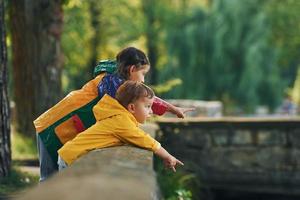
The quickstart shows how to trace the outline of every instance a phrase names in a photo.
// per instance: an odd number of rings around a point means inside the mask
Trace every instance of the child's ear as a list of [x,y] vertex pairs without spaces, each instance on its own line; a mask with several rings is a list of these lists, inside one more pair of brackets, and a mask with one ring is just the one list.
[[130,74],[134,72],[135,72],[136,68],[136,66],[135,65],[131,65],[129,68],[129,72]]
[[133,114],[135,111],[135,105],[133,103],[129,103],[131,104],[128,104],[127,109],[129,112]]

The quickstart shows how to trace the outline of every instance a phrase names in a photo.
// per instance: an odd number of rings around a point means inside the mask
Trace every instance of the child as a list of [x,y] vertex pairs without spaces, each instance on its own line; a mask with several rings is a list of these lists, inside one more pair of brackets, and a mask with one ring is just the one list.
[[[93,106],[106,94],[109,94],[113,98],[117,89],[125,80],[144,81],[144,77],[150,69],[150,64],[145,54],[140,50],[133,47],[129,47],[122,50],[116,57],[117,63],[117,73],[112,74],[106,73],[108,74],[103,73],[99,75],[94,79],[89,82],[81,89],[70,93],[64,99],[37,118],[34,122],[38,135],[37,139],[40,161],[40,181],[42,181],[57,171],[57,150],[64,144],[72,139],[78,134],[95,123],[95,119],[92,113]],[[152,109],[154,114],[161,115],[168,111],[174,113],[179,117],[183,117],[183,113],[192,109],[185,109],[176,107],[156,97],[155,97]]]
[[[129,80],[144,82],[145,75],[147,74],[150,69],[150,64],[146,56],[142,51],[137,49],[133,47],[129,47],[122,50],[116,57],[118,65],[117,72],[110,74],[106,74],[101,81],[98,86],[98,93],[101,98],[104,94],[108,94],[112,97],[114,97],[117,89],[124,81]],[[153,113],[158,115],[162,115],[166,112],[170,112],[176,115],[180,118],[184,118],[184,113],[190,111],[194,110],[194,108],[183,108],[177,107],[155,96],[154,101],[152,108]]]
[[106,94],[93,108],[93,112],[97,122],[92,126],[79,134],[72,140],[68,142],[58,151],[59,157],[58,164],[60,170],[71,164],[80,157],[93,150],[98,149],[126,144],[131,144],[152,151],[157,155],[163,159],[166,167],[172,169],[175,173],[177,164],[183,165],[183,163],[171,155],[154,139],[138,127],[138,123],[144,123],[146,119],[152,112],[151,107],[154,100],[154,92],[148,87],[141,82],[131,81],[127,81],[118,88],[115,99]]

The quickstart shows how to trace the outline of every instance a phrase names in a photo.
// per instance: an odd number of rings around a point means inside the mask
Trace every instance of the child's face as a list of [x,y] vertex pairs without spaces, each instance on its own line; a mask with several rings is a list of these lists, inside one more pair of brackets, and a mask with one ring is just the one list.
[[144,82],[145,76],[148,72],[150,69],[150,65],[144,65],[138,68],[137,67],[133,65],[130,69],[129,74],[129,80],[141,82]]
[[130,111],[134,116],[139,123],[144,123],[147,118],[152,114],[152,110],[151,107],[153,103],[154,99],[155,98],[151,98],[151,99],[147,97],[140,97],[136,102],[132,104],[132,109]]

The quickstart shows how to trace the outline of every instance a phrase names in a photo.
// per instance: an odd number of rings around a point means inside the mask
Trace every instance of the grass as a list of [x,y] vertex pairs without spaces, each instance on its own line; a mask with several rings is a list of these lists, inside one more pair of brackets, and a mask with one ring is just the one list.
[[38,158],[36,141],[32,138],[25,137],[16,131],[12,125],[11,130],[11,146],[12,158],[13,162],[12,163],[12,167],[8,176],[0,178],[0,197],[13,196],[38,183],[39,176],[26,172],[21,171],[17,161],[32,160],[37,160]]
[[12,144],[11,146],[12,154],[12,159],[15,160],[38,159],[37,147],[36,142],[33,138],[29,138],[24,136],[17,132],[12,128],[11,140]]
[[35,175],[25,172],[20,171],[16,165],[13,165],[13,166],[8,176],[4,177],[0,179],[0,199],[1,197],[2,196],[6,197],[4,196],[16,195],[16,194],[21,192],[28,188],[37,184],[39,179],[39,177]]

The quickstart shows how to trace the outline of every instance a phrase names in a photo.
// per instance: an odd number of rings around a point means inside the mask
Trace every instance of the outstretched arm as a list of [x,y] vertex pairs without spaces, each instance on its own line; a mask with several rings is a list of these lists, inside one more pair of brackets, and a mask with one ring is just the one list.
[[183,166],[183,163],[175,158],[175,157],[171,155],[162,147],[161,146],[159,142],[158,142],[148,134],[146,134],[143,130],[139,128],[127,117],[122,116],[118,115],[120,116],[115,116],[118,121],[115,136],[125,143],[132,144],[148,150],[150,150],[163,159],[165,167],[172,169],[175,173],[176,171],[175,167],[179,164]]
[[179,118],[184,118],[184,114],[187,112],[193,111],[196,109],[194,108],[189,108],[177,107],[169,103],[167,104],[169,104],[168,107],[167,111],[170,112],[175,115]]
[[176,165],[184,165],[181,161],[177,159],[166,151],[163,147],[161,147],[156,151],[154,153],[163,159],[165,167],[168,168],[172,169],[175,173],[176,171]]
[[156,96],[154,102],[152,106],[153,113],[158,115],[162,115],[166,112],[169,112],[175,115],[179,118],[184,118],[184,114],[187,112],[196,110],[194,109],[196,108],[187,108],[177,107],[157,97]]

